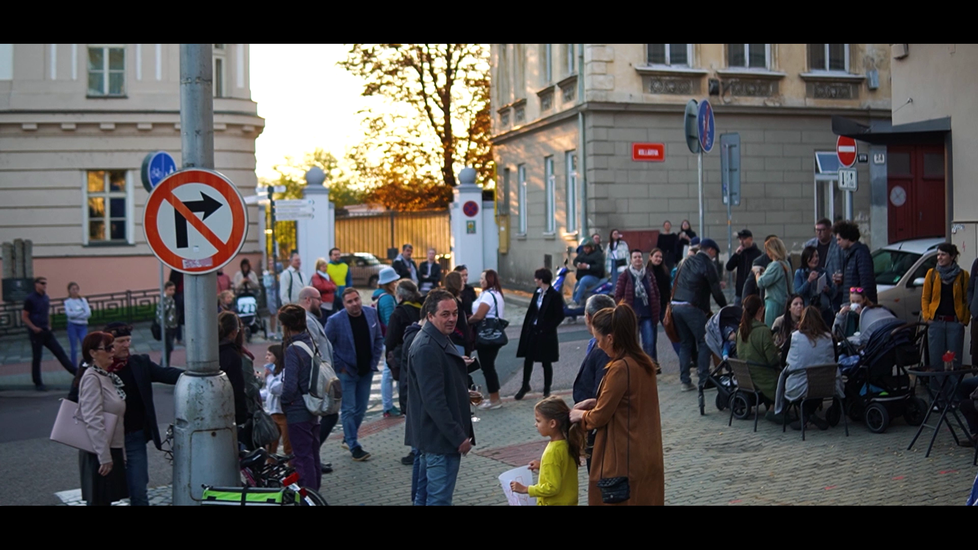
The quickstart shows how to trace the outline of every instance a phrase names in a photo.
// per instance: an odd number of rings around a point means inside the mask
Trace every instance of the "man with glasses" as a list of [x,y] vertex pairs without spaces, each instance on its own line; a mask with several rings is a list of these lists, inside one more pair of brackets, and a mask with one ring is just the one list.
[[[820,269],[824,269],[829,277],[842,272],[842,252],[837,243],[832,231],[832,222],[826,218],[822,218],[815,223],[815,237],[805,243],[805,247],[811,246],[817,249]],[[833,309],[837,311],[841,305],[845,293],[839,292],[833,301]]]
[[76,373],[76,369],[53,334],[49,324],[50,301],[46,291],[47,280],[43,277],[38,277],[34,279],[35,290],[24,301],[22,313],[22,321],[27,327],[32,349],[32,377],[36,391],[47,391],[46,386],[42,383],[41,370],[42,347],[47,347],[54,355],[65,369],[73,375]]

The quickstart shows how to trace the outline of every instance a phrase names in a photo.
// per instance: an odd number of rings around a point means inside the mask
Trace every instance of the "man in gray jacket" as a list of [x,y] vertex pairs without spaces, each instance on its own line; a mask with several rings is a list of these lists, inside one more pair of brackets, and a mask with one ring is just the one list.
[[[320,320],[321,316],[321,293],[315,287],[307,286],[301,289],[298,296],[298,303],[306,312],[307,331],[318,348],[322,360],[332,365],[333,361],[332,346],[326,336]],[[339,413],[320,417],[320,436],[319,447],[321,448],[338,421]],[[332,473],[331,463],[322,463],[322,473]]]
[[411,345],[408,355],[408,411],[405,436],[409,444],[418,450],[418,482],[414,501],[414,505],[451,505],[461,458],[475,444],[470,412],[466,364],[448,337],[454,330],[458,316],[457,302],[451,294],[441,289],[435,289],[429,293],[422,308],[422,314],[427,321]]

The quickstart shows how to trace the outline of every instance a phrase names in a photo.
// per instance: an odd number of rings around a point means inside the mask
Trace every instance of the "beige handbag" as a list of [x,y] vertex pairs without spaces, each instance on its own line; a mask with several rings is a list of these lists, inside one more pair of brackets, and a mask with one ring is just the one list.
[[[59,411],[50,436],[50,440],[90,453],[95,453],[87,428],[79,409],[79,404],[66,399],[62,399]],[[111,440],[111,436],[114,432],[119,419],[117,415],[103,411],[104,422],[107,436],[107,441]]]

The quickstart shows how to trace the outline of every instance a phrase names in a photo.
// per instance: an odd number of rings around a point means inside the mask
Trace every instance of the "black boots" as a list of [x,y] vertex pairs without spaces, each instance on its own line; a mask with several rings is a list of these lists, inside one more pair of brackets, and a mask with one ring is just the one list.
[[518,392],[515,394],[514,399],[517,400],[522,400],[525,395],[530,391],[530,387],[528,383],[524,383]]

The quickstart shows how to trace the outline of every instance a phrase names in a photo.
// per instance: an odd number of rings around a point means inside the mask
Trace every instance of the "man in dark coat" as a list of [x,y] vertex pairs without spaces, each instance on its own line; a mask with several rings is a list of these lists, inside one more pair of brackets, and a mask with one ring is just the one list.
[[751,269],[753,261],[763,253],[761,252],[753,241],[752,232],[748,229],[743,229],[737,233],[737,237],[740,243],[740,245],[730,257],[725,267],[727,271],[731,272],[736,270],[735,293],[734,305],[741,305],[743,297],[744,285],[749,278],[753,280]]
[[564,319],[564,297],[551,286],[553,275],[549,269],[542,268],[535,271],[534,278],[537,288],[528,308],[521,331],[521,335],[516,355],[517,358],[524,358],[523,381],[521,388],[513,398],[520,401],[530,389],[530,381],[534,362],[542,362],[544,375],[544,384],[543,397],[549,397],[553,374],[552,364],[559,360],[559,344],[557,334],[557,328]]
[[393,267],[400,278],[412,280],[416,285],[420,282],[418,269],[412,257],[413,253],[413,245],[409,244],[403,244],[402,251],[393,261],[391,267]]
[[470,413],[470,399],[466,386],[467,370],[466,363],[449,338],[457,321],[458,306],[454,297],[446,291],[436,288],[427,296],[422,312],[427,320],[411,346],[406,367],[409,379],[408,410],[406,425],[408,443],[418,450],[419,476],[414,505],[451,505],[462,454],[467,454],[475,443]]
[[836,241],[843,254],[842,279],[835,281],[843,293],[848,293],[848,289],[855,287],[860,287],[864,289],[864,295],[874,304],[878,303],[878,298],[873,261],[868,247],[863,243],[859,242],[860,234],[857,223],[842,219],[833,226],[833,233],[836,237]]
[[713,262],[720,249],[714,240],[707,238],[700,242],[701,249],[698,253],[687,258],[678,269],[675,282],[675,292],[672,298],[672,314],[680,340],[680,377],[683,391],[691,391],[697,388],[691,383],[690,370],[691,359],[695,351],[697,371],[700,384],[704,384],[709,375],[709,364],[711,353],[705,342],[705,326],[710,314],[710,300],[711,294],[721,308],[727,305],[721,289],[718,274]]
[[105,326],[103,331],[113,335],[114,361],[110,369],[122,379],[126,396],[126,412],[123,420],[125,428],[126,474],[131,506],[149,506],[147,490],[149,479],[146,443],[152,440],[159,451],[163,449],[153,399],[152,383],[175,384],[184,370],[172,367],[162,367],[151,361],[147,354],[130,355],[131,335],[132,326],[121,322],[114,322]]

